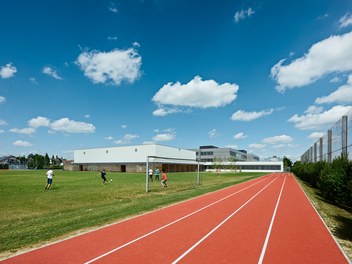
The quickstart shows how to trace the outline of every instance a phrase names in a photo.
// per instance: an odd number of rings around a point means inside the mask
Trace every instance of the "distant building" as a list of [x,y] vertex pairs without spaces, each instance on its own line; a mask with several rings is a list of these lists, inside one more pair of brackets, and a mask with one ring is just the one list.
[[232,148],[220,148],[215,146],[209,145],[205,146],[201,146],[197,149],[193,149],[191,150],[196,151],[197,159],[197,161],[200,157],[200,162],[204,162],[225,161],[223,162],[230,161],[259,161],[259,156],[252,154],[248,154],[246,150],[236,150]]
[[147,157],[150,156],[156,157],[149,160],[149,166],[156,166],[169,172],[186,171],[195,171],[197,167],[196,154],[194,151],[178,148],[154,144],[149,144],[147,145],[140,145],[116,147],[100,148],[76,150],[74,152],[74,162],[71,164],[67,164],[67,168],[73,169],[73,170],[77,169],[81,171],[96,171],[104,169],[108,171],[129,172],[146,172]]

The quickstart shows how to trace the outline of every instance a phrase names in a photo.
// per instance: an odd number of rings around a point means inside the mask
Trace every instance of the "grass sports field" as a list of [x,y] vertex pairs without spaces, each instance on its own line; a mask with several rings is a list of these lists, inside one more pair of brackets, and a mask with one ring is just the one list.
[[101,226],[125,218],[167,205],[258,177],[265,173],[226,173],[218,175],[211,173],[201,173],[201,185],[196,185],[196,173],[168,173],[168,188],[162,188],[160,183],[151,182],[149,186],[150,192],[145,193],[145,174],[113,173],[108,171],[107,178],[114,181],[102,186],[102,181],[97,172],[79,172],[55,171],[52,190],[45,190],[46,177],[44,169],[36,171],[0,171],[0,202],[1,206],[0,217],[0,256],[4,257],[21,249],[39,245],[75,234],[79,231]]

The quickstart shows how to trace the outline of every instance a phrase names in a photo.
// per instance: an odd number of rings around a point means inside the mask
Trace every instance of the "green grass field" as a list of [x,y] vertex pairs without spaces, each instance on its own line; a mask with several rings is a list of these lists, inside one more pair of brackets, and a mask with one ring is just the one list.
[[0,171],[0,202],[1,206],[0,219],[0,255],[6,257],[21,249],[34,247],[49,242],[64,238],[71,235],[107,224],[171,204],[261,176],[265,173],[226,173],[218,175],[211,173],[201,173],[201,185],[196,185],[196,173],[168,173],[168,188],[162,188],[160,184],[155,182],[150,183],[150,193],[145,193],[145,174],[113,173],[108,172],[107,179],[114,179],[111,183],[102,186],[102,181],[97,172],[79,172],[55,171],[52,190],[45,190],[46,178],[45,171],[39,170],[37,171]]

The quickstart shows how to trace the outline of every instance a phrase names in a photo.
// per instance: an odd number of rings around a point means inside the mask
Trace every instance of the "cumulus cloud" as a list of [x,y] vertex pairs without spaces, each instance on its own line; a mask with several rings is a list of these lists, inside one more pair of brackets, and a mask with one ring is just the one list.
[[352,31],[343,35],[338,35],[332,36],[313,45],[306,54],[287,65],[283,65],[285,59],[281,60],[271,68],[271,76],[277,81],[277,85],[276,89],[280,92],[285,92],[286,89],[291,89],[297,87],[301,87],[312,83],[329,73],[340,72],[344,72],[352,70]]
[[111,2],[109,7],[109,11],[110,11],[114,13],[118,13],[118,10],[115,4],[116,3]]
[[[167,115],[170,114],[182,112],[182,110],[173,108],[162,107],[158,109],[154,111],[153,110],[153,115],[156,116],[162,117]],[[186,112],[185,110],[184,112]]]
[[325,129],[331,126],[335,123],[345,114],[352,108],[351,106],[343,106],[337,105],[339,106],[335,106],[328,110],[321,113],[309,113],[300,116],[296,114],[289,119],[288,121],[294,123],[296,128],[301,129],[299,130],[321,129]]
[[249,148],[257,150],[262,150],[267,146],[264,144],[252,143],[254,144],[250,144],[249,147]]
[[264,139],[263,138],[263,143],[271,144],[284,143],[288,143],[293,141],[292,137],[285,135],[280,135],[278,136],[269,137]]
[[134,48],[130,48],[126,50],[122,50],[116,49],[109,52],[102,52],[94,50],[90,52],[84,52],[79,55],[75,63],[84,71],[84,75],[90,79],[93,83],[97,83],[112,84],[118,86],[120,85],[122,81],[126,81],[132,83],[140,77],[141,73],[140,69],[142,60],[140,55],[138,53]]
[[113,137],[111,136],[107,136],[109,137],[105,137],[104,139],[109,140],[113,140]]
[[186,84],[182,84],[179,82],[166,84],[156,93],[152,99],[155,103],[159,105],[159,109],[152,114],[159,116],[164,116],[171,113],[179,112],[181,110],[166,108],[165,105],[170,105],[176,107],[202,108],[221,107],[231,103],[236,99],[239,86],[235,84],[226,83],[220,84],[213,80],[204,80],[204,82],[200,76],[196,76]]
[[242,132],[238,133],[232,137],[235,139],[244,139],[248,137],[247,135],[246,135]]
[[158,134],[153,137],[152,140],[157,142],[164,141],[171,141],[175,139],[176,135],[173,133],[160,133],[162,134]]
[[95,133],[95,126],[91,124],[83,122],[79,122],[72,120],[68,118],[62,118],[58,120],[52,121],[46,117],[38,116],[38,117],[30,119],[28,122],[29,127],[21,129],[16,128],[10,129],[10,132],[25,134],[34,134],[38,128],[43,127],[47,127],[51,129],[50,133],[55,132],[78,133]]
[[28,147],[32,146],[32,144],[26,141],[19,140],[15,142],[14,141],[13,145],[23,147]]
[[157,133],[152,139],[154,142],[165,141],[171,141],[175,139],[176,137],[176,132],[174,128],[168,128],[163,130],[155,129],[154,132]]
[[58,74],[56,70],[56,69],[53,68],[49,66],[45,66],[44,68],[43,66],[42,73],[43,73],[52,77],[59,80],[63,80],[62,79]]
[[0,120],[0,125],[8,125],[6,121],[1,119]]
[[309,106],[305,111],[305,113],[310,114],[318,114],[322,112],[323,112],[323,107],[319,107],[312,105],[314,106]]
[[329,95],[322,97],[317,98],[315,101],[315,103],[319,104],[330,103],[348,103],[352,102],[352,75],[349,75],[348,79],[347,84],[340,87],[335,91]]
[[311,133],[308,137],[310,139],[318,139],[324,136],[324,133],[322,132],[315,132]]
[[6,98],[2,96],[0,96],[0,104],[4,103],[5,101],[6,103]]
[[28,122],[28,125],[33,128],[44,127],[49,127],[50,125],[50,120],[48,118],[40,116],[38,116],[38,117],[30,119]]
[[95,126],[89,123],[73,121],[68,118],[61,118],[61,119],[54,121],[50,124],[50,128],[54,131],[72,133],[94,133],[95,131]]
[[348,13],[346,14],[339,20],[339,24],[340,28],[348,27],[348,26],[352,25],[352,13]]
[[250,17],[256,12],[250,7],[246,10],[242,9],[242,10],[236,12],[234,16],[234,21],[237,23],[241,21],[242,20],[247,19],[245,18]]
[[17,71],[16,67],[11,64],[13,63],[10,63],[6,64],[7,65],[1,67],[0,70],[0,77],[4,79],[10,78],[14,77],[14,76]]
[[266,110],[263,110],[259,112],[246,112],[242,110],[239,110],[232,114],[231,119],[231,120],[236,121],[242,121],[249,122],[267,115],[269,115],[273,113],[274,109],[270,109]]
[[127,134],[123,136],[124,137],[118,140],[114,141],[114,143],[122,145],[126,144],[130,144],[132,141],[133,140],[137,138],[139,138],[139,136],[134,134]]

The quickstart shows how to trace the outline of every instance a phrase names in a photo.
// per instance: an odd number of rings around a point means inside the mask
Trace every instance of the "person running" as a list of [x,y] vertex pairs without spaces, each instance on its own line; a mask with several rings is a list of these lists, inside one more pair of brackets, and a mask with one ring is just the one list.
[[46,173],[47,179],[47,183],[45,187],[45,189],[49,189],[51,188],[54,174],[54,171],[51,169],[49,169]]
[[156,168],[155,173],[155,181],[159,181],[158,182],[160,181],[159,175],[160,177],[160,172],[159,168]]
[[101,172],[101,178],[103,179],[103,183],[102,184],[108,183],[107,179],[106,178],[106,173],[104,168]]
[[153,172],[152,168],[149,168],[149,172],[148,170],[150,181],[153,182]]
[[167,187],[166,181],[167,183],[167,178],[166,174],[164,170],[162,170],[162,182],[161,180],[162,187]]

